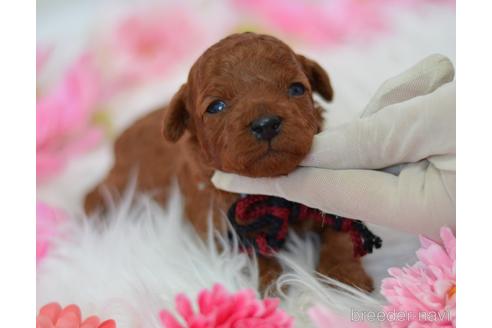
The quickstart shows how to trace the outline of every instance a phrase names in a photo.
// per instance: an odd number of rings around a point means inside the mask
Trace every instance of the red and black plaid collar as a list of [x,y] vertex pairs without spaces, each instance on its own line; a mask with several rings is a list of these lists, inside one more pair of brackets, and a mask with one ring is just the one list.
[[372,252],[374,248],[379,249],[382,245],[382,239],[375,235],[360,221],[324,213],[316,209],[310,208],[304,205],[286,200],[278,197],[259,195],[245,195],[236,201],[230,208],[227,214],[228,218],[236,232],[243,247],[248,251],[255,251],[261,255],[270,256],[282,248],[287,237],[289,224],[306,220],[313,220],[338,231],[349,233],[353,242],[354,252],[354,257],[360,257]]

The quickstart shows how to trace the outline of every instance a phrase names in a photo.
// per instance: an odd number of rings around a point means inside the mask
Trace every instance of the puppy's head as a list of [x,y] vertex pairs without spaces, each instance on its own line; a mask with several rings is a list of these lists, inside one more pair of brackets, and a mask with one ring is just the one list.
[[187,129],[199,144],[204,160],[216,169],[253,177],[284,175],[294,170],[310,150],[313,137],[319,130],[322,122],[321,112],[313,100],[313,91],[328,101],[332,99],[332,89],[326,72],[315,62],[303,56],[295,54],[287,45],[271,36],[243,33],[227,37],[211,47],[199,58],[192,68],[187,81],[173,98],[164,115],[163,133],[166,139],[176,142]]

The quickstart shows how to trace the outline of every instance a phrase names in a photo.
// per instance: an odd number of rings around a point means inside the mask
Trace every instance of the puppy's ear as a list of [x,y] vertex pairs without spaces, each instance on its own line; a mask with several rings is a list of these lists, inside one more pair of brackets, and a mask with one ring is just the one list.
[[163,119],[162,130],[162,134],[168,141],[172,142],[176,142],[183,135],[185,131],[188,126],[190,117],[188,112],[186,108],[186,98],[187,88],[185,83],[174,96],[169,104],[165,109]]
[[326,72],[318,63],[301,55],[297,55],[297,58],[301,64],[305,73],[309,80],[313,91],[315,91],[327,101],[331,101],[333,97],[333,92],[328,74]]

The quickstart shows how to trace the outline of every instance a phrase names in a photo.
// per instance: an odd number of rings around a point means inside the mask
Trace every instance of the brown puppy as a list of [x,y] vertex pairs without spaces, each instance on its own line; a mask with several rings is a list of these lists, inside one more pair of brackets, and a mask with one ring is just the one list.
[[[207,228],[207,216],[211,208],[218,222],[239,195],[219,191],[211,185],[210,179],[215,169],[253,177],[285,175],[294,170],[310,150],[314,134],[320,131],[322,122],[321,109],[313,100],[313,91],[328,101],[332,99],[332,89],[326,72],[315,62],[295,53],[285,44],[271,36],[244,33],[229,36],[208,49],[191,68],[187,83],[182,86],[165,109],[153,112],[136,122],[122,134],[115,144],[115,165],[101,185],[120,192],[125,188],[132,170],[136,165],[138,169],[138,191],[151,192],[159,202],[165,202],[172,177],[177,176],[180,187],[185,197],[186,213],[198,232],[203,234]],[[300,230],[317,230],[322,236],[321,257],[319,271],[342,281],[372,291],[372,281],[363,269],[359,259],[353,258],[351,241],[347,235],[319,227],[303,226]],[[273,278],[279,269],[277,264],[263,257],[260,261],[263,283]],[[87,196],[85,205],[88,212],[103,206],[99,186]],[[167,141],[161,138],[161,115],[163,115],[162,133]]]

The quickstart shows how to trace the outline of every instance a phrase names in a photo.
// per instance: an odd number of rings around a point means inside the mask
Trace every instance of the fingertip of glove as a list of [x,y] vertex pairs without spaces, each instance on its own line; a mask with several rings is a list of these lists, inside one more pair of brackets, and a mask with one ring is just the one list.
[[432,54],[423,59],[424,62],[428,62],[431,65],[448,65],[453,66],[453,65],[450,59],[446,56],[438,53],[433,53],[435,54]]
[[422,60],[423,68],[424,66],[424,71],[431,70],[442,72],[437,76],[441,76],[444,83],[452,81],[454,78],[454,66],[452,62],[448,57],[441,54],[436,53],[428,56]]
[[224,186],[224,181],[227,176],[227,175],[220,171],[216,170],[213,175],[211,179],[212,184],[216,187],[220,187]]

